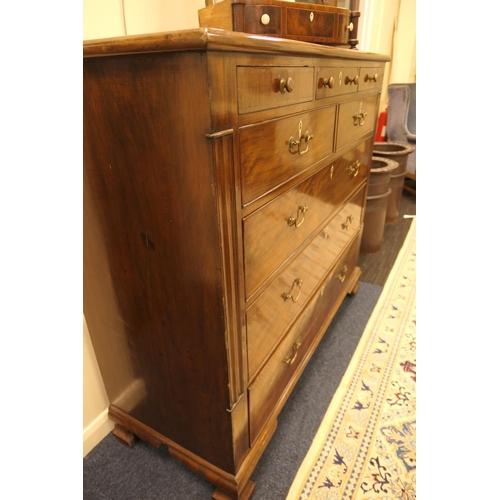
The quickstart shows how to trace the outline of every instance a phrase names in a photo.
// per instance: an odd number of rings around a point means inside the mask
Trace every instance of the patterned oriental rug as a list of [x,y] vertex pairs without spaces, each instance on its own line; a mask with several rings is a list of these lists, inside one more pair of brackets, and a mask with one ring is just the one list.
[[287,500],[325,499],[388,500],[397,499],[416,500],[416,219],[414,218],[405,241],[348,368],[289,491]]

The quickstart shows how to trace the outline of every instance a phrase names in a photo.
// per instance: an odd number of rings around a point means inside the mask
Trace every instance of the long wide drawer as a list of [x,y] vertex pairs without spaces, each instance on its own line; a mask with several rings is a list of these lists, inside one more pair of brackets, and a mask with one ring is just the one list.
[[339,263],[325,281],[323,285],[316,293],[288,333],[249,388],[249,412],[250,440],[252,445],[276,407],[284,403],[283,398],[288,386],[297,370],[301,365],[322,326],[334,308],[338,308],[341,297],[347,293],[345,286],[355,267],[359,255],[360,233],[357,238],[342,257]]
[[371,143],[368,139],[337,160],[255,212],[243,220],[243,231],[246,298],[249,299],[258,288],[318,227],[367,177],[371,154]]
[[342,252],[349,241],[358,230],[362,222],[361,218],[366,192],[366,185],[354,194],[297,258],[282,272],[266,290],[247,310],[248,367],[250,379],[258,369],[283,335],[286,329],[298,315],[325,275]]
[[374,129],[376,114],[376,107],[378,99],[378,94],[340,104],[339,115],[338,134],[336,148],[337,151],[370,132]]
[[335,105],[325,108],[281,119],[243,127],[240,130],[240,151],[242,194],[242,203],[246,205],[303,171],[333,152],[333,137],[335,125]]

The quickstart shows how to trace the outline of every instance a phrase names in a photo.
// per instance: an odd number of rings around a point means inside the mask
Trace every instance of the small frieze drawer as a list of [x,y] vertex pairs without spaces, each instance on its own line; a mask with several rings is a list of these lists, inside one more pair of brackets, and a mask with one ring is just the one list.
[[359,78],[358,67],[319,67],[317,70],[315,83],[316,89],[316,99],[321,99],[338,95],[341,95],[358,92]]
[[[286,22],[286,35],[306,37],[319,37],[332,38],[337,27],[337,14],[324,12],[315,12],[304,9],[300,9],[288,8],[286,11],[287,24]],[[345,41],[347,42],[347,37]]]
[[238,96],[238,109],[240,115],[309,101],[313,100],[313,91],[314,67],[237,67]]
[[361,67],[359,73],[359,80],[358,91],[381,88],[382,84],[383,71],[381,67]]
[[340,104],[339,115],[339,121],[337,142],[336,147],[336,151],[338,151],[352,142],[371,132],[374,129],[376,117],[376,108],[378,100],[378,94]]
[[244,7],[244,32],[252,34],[257,34],[271,36],[280,36],[282,32],[282,8],[278,6],[266,5],[252,5]]

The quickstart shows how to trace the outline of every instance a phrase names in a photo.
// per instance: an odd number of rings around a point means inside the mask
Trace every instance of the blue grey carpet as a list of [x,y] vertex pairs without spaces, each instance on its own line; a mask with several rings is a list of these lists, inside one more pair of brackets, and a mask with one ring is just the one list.
[[[306,454],[325,413],[355,350],[373,309],[382,290],[381,286],[361,282],[358,293],[354,296],[347,296],[279,416],[277,429],[268,447],[252,475],[252,480],[257,484],[251,500],[284,500],[297,471]],[[151,500],[155,499],[194,500],[209,500],[216,488],[203,478],[185,467],[170,456],[165,446],[157,448],[139,441],[130,449],[110,434],[83,459],[83,500]]]

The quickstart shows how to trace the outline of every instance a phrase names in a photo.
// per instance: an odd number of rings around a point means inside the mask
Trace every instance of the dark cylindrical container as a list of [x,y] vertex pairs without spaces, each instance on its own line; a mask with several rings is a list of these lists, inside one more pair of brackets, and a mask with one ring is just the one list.
[[400,165],[396,162],[387,158],[373,156],[372,161],[367,196],[374,196],[386,193],[390,187],[391,175],[398,167]]
[[391,175],[391,179],[390,184],[391,194],[388,200],[387,211],[385,225],[391,225],[397,222],[399,214],[399,209],[401,201],[405,177],[407,172],[403,172],[396,175]]
[[374,145],[373,156],[377,156],[387,158],[397,162],[399,165],[392,175],[395,175],[406,172],[406,167],[409,154],[413,153],[415,151],[415,147],[407,143],[399,142],[375,142]]
[[372,196],[368,196],[366,206],[364,218],[364,225],[360,249],[360,253],[364,255],[376,253],[380,250],[382,244],[385,225],[387,207],[388,199],[391,193],[390,188],[387,192],[380,195]]

